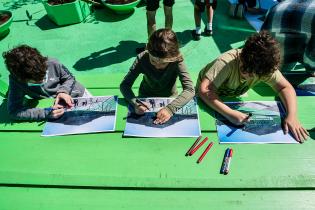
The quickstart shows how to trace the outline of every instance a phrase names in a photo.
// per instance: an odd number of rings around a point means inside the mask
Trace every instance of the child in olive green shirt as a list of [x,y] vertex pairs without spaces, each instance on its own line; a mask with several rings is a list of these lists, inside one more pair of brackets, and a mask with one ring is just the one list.
[[[193,98],[195,93],[193,85],[179,50],[177,39],[175,33],[169,29],[160,29],[153,33],[150,38],[147,46],[147,50],[138,55],[135,61],[129,71],[120,85],[120,90],[127,101],[134,107],[137,114],[142,114],[148,109],[142,104],[137,102],[135,95],[131,89],[134,82],[140,74],[143,74],[143,79],[140,85],[139,92],[139,97],[176,97],[172,102],[158,112],[156,116],[157,117],[154,123],[162,124],[169,120],[171,116]],[[176,80],[178,76],[184,90],[177,96]]]
[[284,121],[284,130],[286,134],[290,130],[297,141],[302,142],[307,139],[308,133],[301,125],[297,118],[296,103],[296,95],[294,90],[290,83],[285,79],[278,69],[280,64],[280,53],[278,44],[267,32],[263,31],[258,34],[255,34],[248,38],[242,50],[231,50],[225,53],[202,69],[199,75],[197,83],[197,91],[199,95],[204,102],[231,122],[236,125],[240,125],[245,123],[249,120],[249,116],[236,110],[233,110],[223,103],[220,99],[221,96],[238,96],[244,93],[250,88],[260,82],[264,82],[271,86],[279,95],[287,111],[287,115]]

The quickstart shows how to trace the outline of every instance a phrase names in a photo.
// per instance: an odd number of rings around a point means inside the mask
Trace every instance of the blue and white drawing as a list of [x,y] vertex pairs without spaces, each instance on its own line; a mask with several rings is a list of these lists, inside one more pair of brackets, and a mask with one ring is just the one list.
[[42,136],[52,136],[63,135],[76,134],[89,133],[115,131],[116,113],[118,102],[118,96],[97,96],[99,97],[78,98],[74,98],[74,105],[71,109],[67,109],[62,117],[56,120],[51,120],[47,122],[43,131]]
[[146,102],[150,105],[150,110],[143,115],[138,115],[134,113],[133,109],[130,105],[128,113],[126,127],[124,132],[124,136],[152,137],[197,137],[201,134],[200,129],[199,119],[198,115],[197,102],[196,97],[190,101],[183,107],[176,112],[170,119],[170,120],[163,124],[154,124],[155,116],[157,112],[171,102],[174,98],[142,98],[141,101]]
[[239,111],[245,113],[252,113],[252,115],[249,122],[242,126],[236,126],[231,123],[221,115],[216,113],[217,120],[216,120],[218,136],[221,143],[293,143],[299,143],[289,134],[284,134],[281,123],[285,112],[283,108],[281,103],[277,101],[258,101],[256,102],[226,102],[225,104],[231,108]]

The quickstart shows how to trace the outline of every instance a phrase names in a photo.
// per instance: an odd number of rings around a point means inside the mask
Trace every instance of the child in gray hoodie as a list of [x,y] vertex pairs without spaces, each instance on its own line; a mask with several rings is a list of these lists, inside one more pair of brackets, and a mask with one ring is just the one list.
[[[74,77],[65,66],[61,64],[56,60],[42,56],[37,49],[31,47],[26,45],[21,45],[3,53],[4,60],[8,70],[10,72],[9,79],[8,106],[8,111],[11,117],[17,120],[38,121],[48,119],[57,119],[63,115],[65,107],[73,107],[73,102],[72,97],[86,97],[91,95],[88,92],[80,83],[76,81]],[[52,107],[43,109],[39,108],[32,108],[25,105],[24,100],[26,95],[34,99],[51,98],[55,98],[55,102]]]

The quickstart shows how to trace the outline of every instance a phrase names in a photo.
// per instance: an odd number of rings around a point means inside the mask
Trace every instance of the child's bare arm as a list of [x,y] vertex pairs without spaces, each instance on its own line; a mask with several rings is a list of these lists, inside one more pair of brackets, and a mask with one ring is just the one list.
[[213,109],[218,112],[222,115],[232,123],[236,125],[241,125],[248,121],[248,115],[245,114],[236,110],[234,110],[229,107],[222,102],[216,92],[216,88],[211,81],[206,78],[204,78],[201,83],[199,89],[199,95],[204,102]]
[[283,77],[273,86],[273,89],[278,93],[279,93],[280,98],[286,109],[287,113],[287,115],[285,119],[283,124],[285,133],[288,133],[290,130],[296,140],[302,143],[305,139],[306,140],[309,134],[305,128],[303,128],[298,119],[297,114],[297,105],[296,94],[294,89],[290,83]]

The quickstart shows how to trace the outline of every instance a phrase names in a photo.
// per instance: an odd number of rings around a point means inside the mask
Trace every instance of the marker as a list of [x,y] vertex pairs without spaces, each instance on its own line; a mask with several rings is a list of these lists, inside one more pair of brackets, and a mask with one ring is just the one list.
[[246,118],[246,122],[243,123],[243,125],[242,130],[245,131],[246,130],[246,126],[248,122],[248,120],[254,115],[252,113],[248,113],[248,116]]
[[229,152],[230,149],[228,147],[225,152],[221,167],[220,172],[222,174],[223,174],[227,165],[227,163]]
[[148,110],[149,110],[151,109],[138,98],[136,98],[136,102],[140,104],[146,108]]
[[202,136],[199,136],[194,143],[189,149],[186,153],[185,156],[188,156],[193,148],[195,147],[200,140]]
[[209,144],[202,154],[197,161],[198,164],[201,162],[212,146],[213,144],[213,142],[210,142]]
[[189,156],[191,156],[205,143],[208,139],[208,137],[206,137],[203,141],[192,150],[189,154]]
[[229,173],[231,160],[233,154],[233,150],[232,147],[229,151],[229,153],[227,161],[226,167],[224,171],[224,174],[227,175]]
[[43,109],[46,110],[50,113],[47,115],[50,115],[54,110],[63,109],[66,111],[68,109],[64,108],[58,108],[48,107]]

